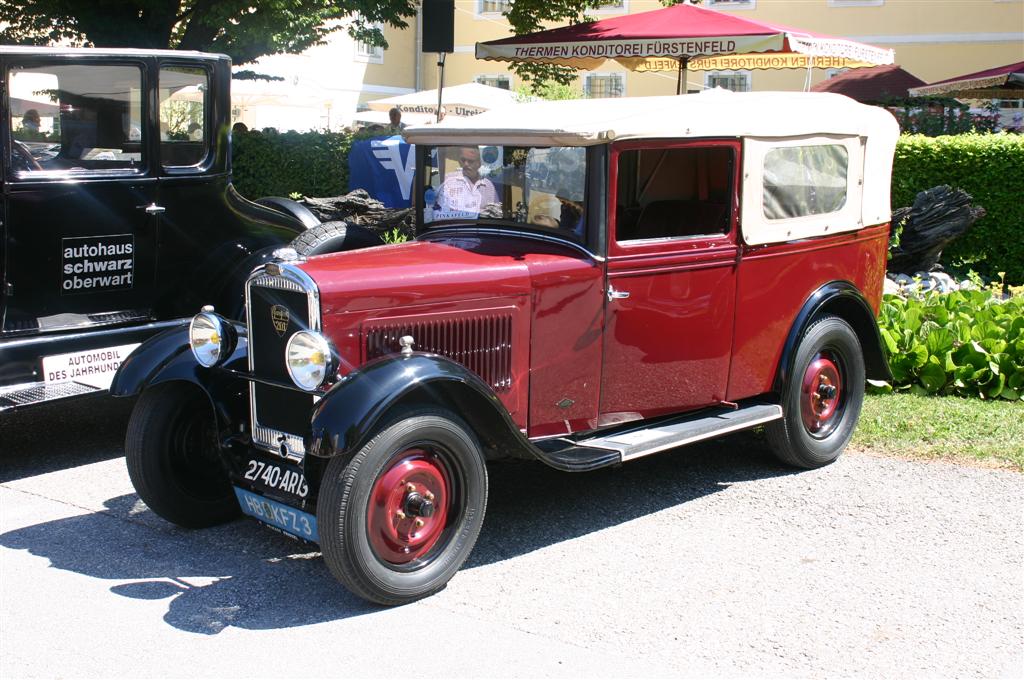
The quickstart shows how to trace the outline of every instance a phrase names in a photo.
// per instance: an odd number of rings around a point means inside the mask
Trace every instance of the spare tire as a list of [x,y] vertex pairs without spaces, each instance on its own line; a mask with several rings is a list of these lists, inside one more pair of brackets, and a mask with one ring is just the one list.
[[305,206],[293,200],[287,198],[270,196],[257,199],[255,203],[291,217],[301,223],[304,228],[309,229],[313,228],[321,223],[317,216]]
[[380,236],[373,230],[357,225],[350,225],[342,221],[328,221],[306,230],[292,241],[291,246],[299,254],[307,257],[335,252],[341,252],[380,245],[384,243]]

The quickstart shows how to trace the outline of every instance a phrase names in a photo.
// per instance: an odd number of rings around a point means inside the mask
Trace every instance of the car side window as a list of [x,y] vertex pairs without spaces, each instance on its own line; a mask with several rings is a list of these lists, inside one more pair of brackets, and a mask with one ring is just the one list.
[[207,132],[207,114],[210,108],[209,76],[205,69],[194,67],[174,66],[161,68],[159,74],[159,110],[161,145],[161,161],[164,167],[181,168],[198,166],[205,161],[209,153],[209,136]]
[[618,154],[618,172],[616,210],[616,241],[623,242],[664,238],[681,238],[728,233],[731,222],[731,204],[734,152],[732,148],[713,146],[702,147],[688,146],[684,148],[650,148],[626,150]]
[[142,69],[133,65],[56,64],[39,66],[14,67],[8,72],[9,112],[8,124],[11,134],[11,167],[16,176],[38,176],[50,173],[99,174],[119,174],[141,172],[145,149],[143,118]]

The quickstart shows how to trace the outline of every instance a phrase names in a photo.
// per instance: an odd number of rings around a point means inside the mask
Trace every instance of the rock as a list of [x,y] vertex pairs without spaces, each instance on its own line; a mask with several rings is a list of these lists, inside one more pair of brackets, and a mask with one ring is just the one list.
[[887,268],[893,272],[932,271],[936,268],[943,249],[947,244],[967,231],[975,222],[986,214],[984,208],[971,206],[972,196],[959,189],[953,189],[947,184],[919,192],[911,208],[901,208],[893,211],[892,224],[904,223],[899,245],[893,249]]
[[382,234],[392,232],[396,229],[407,238],[412,238],[415,232],[414,213],[413,208],[386,208],[380,201],[373,198],[363,189],[357,189],[342,196],[316,198],[304,197],[300,202],[308,208],[323,222],[340,220],[348,223],[370,228]]

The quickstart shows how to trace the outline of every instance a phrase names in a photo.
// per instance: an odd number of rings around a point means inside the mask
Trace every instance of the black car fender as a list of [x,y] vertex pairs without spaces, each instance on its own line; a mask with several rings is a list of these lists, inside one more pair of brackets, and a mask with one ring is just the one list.
[[815,290],[807,299],[796,316],[785,342],[779,363],[774,390],[780,394],[792,376],[796,350],[800,340],[813,321],[824,314],[835,314],[851,325],[858,337],[864,354],[866,377],[873,380],[888,381],[892,379],[875,315],[870,305],[856,286],[846,281],[832,281]]
[[199,364],[190,348],[188,323],[179,327],[167,330],[146,340],[125,359],[114,376],[109,390],[111,395],[117,397],[136,396],[149,387],[171,381],[179,381],[194,384],[206,394],[218,417],[221,429],[233,429],[234,424],[244,421],[247,405],[247,382],[235,373],[248,371],[248,350],[244,326],[235,322],[238,340],[235,349],[227,359],[215,368],[206,368]]
[[312,417],[312,442],[308,450],[312,455],[322,458],[353,454],[406,406],[435,406],[449,409],[461,416],[474,431],[488,457],[529,455],[532,448],[492,389],[476,375],[461,365],[441,356],[414,352],[409,356],[387,357],[369,363],[340,380],[318,403]]

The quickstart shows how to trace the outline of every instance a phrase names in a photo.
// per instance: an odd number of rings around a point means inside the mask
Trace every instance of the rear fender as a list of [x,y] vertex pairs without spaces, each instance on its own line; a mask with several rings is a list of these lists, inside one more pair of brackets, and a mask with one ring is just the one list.
[[312,442],[308,450],[312,455],[322,458],[353,454],[396,414],[398,409],[407,405],[436,406],[449,409],[461,416],[474,431],[488,457],[529,455],[531,447],[491,388],[476,375],[461,365],[436,355],[415,353],[408,356],[384,358],[368,364],[342,379],[318,403],[312,418]]
[[886,381],[892,380],[878,325],[870,305],[854,285],[845,281],[833,281],[817,289],[805,302],[795,320],[787,337],[781,357],[774,388],[777,393],[782,394],[792,375],[796,351],[799,341],[815,319],[825,314],[833,314],[845,320],[856,332],[864,354],[866,377],[873,380]]

